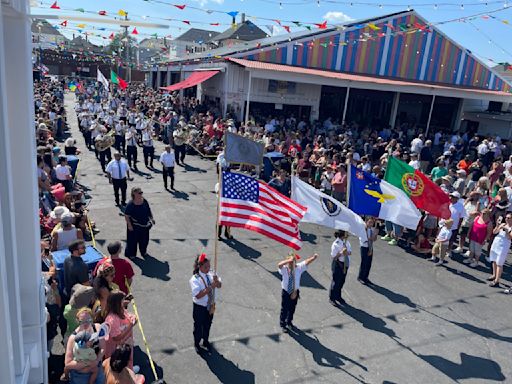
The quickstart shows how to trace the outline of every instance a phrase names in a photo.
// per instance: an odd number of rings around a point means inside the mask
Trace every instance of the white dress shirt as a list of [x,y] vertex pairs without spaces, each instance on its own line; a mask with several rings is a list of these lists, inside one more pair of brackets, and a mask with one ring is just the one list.
[[[331,257],[333,260],[337,258],[340,262],[345,262],[345,258],[349,260],[349,256],[351,253],[351,247],[350,243],[346,240],[342,240],[338,238],[333,243],[331,247]],[[347,256],[342,255],[338,256],[336,255],[340,252],[341,252],[344,247],[347,249]]]
[[176,166],[175,165],[175,155],[173,151],[169,152],[165,151],[160,155],[159,162],[161,163],[167,168]]
[[[294,273],[295,280],[294,289],[297,290],[300,288],[300,279],[303,272],[307,270],[307,266],[304,260],[301,262],[296,264],[295,268]],[[281,285],[283,290],[287,291],[288,287],[289,275],[289,270],[290,272],[288,265],[285,265],[278,270],[282,277]]]
[[69,177],[67,176],[71,175],[70,168],[68,165],[64,165],[58,164],[55,168],[55,174],[57,179],[61,181],[69,180]]
[[[208,301],[208,294],[199,299],[196,298],[200,291],[208,287],[207,286],[212,284],[214,275],[212,271],[205,274],[200,271],[198,273],[201,277],[194,275],[190,278],[189,283],[192,293],[192,298],[194,303],[202,306],[207,307]],[[213,302],[215,302],[217,289],[214,289],[213,292],[214,297],[213,298]],[[220,282],[221,280],[219,277],[218,279]]]
[[106,171],[110,174],[113,179],[123,179],[127,177],[128,166],[125,160],[124,159],[116,160],[114,159],[108,163],[106,167]]

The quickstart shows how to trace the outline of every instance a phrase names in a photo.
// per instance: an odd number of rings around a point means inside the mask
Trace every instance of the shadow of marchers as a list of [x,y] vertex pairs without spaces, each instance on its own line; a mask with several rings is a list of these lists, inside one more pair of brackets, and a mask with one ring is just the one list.
[[403,304],[411,308],[415,308],[418,306],[411,301],[408,297],[392,291],[386,288],[373,283],[374,284],[369,285],[369,288],[382,295],[392,302],[398,304]]
[[456,381],[464,379],[477,379],[498,381],[502,381],[506,379],[502,372],[501,367],[494,361],[484,358],[461,353],[461,364],[455,363],[440,356],[432,355],[417,355],[423,360],[447,376]]
[[133,351],[134,357],[134,365],[138,365],[140,368],[139,374],[144,375],[145,379],[145,383],[151,383],[155,380],[162,379],[163,377],[163,369],[159,366],[153,361],[155,368],[156,373],[158,377],[155,379],[151,366],[148,355],[144,352],[142,350],[139,346],[135,346]]
[[187,201],[189,200],[189,196],[186,192],[175,190],[169,190],[169,194],[170,192],[174,197],[175,198],[182,199]]
[[303,241],[312,244],[317,244],[316,239],[317,241],[317,235],[316,235],[312,233],[306,233],[302,231],[300,231],[300,236],[302,240]]
[[255,376],[253,372],[241,369],[231,361],[227,359],[214,348],[212,348],[211,354],[206,354],[202,355],[210,370],[218,379],[222,383],[239,383],[250,384],[255,383]]
[[346,314],[361,323],[363,327],[386,335],[390,337],[390,338],[399,339],[399,338],[394,331],[386,326],[386,322],[380,318],[374,316],[360,309],[351,306],[347,304],[339,308]]
[[460,276],[471,281],[479,283],[483,283],[483,281],[472,275],[461,270],[459,270],[455,268],[453,268],[445,264],[444,267],[447,271],[455,275]]
[[152,278],[156,278],[164,281],[168,281],[171,279],[168,275],[170,271],[170,267],[168,261],[162,262],[148,254],[144,259],[136,258],[130,260],[141,269],[142,275]]
[[311,352],[313,358],[316,363],[321,366],[339,369],[346,364],[347,361],[357,366],[366,371],[367,371],[367,368],[359,363],[327,347],[320,343],[317,337],[311,336],[299,329],[296,329],[288,333],[290,334],[288,335],[304,348]]
[[206,173],[207,171],[198,167],[196,167],[189,165],[185,163],[184,162],[184,167],[185,171],[190,172]]
[[224,241],[226,245],[232,249],[238,252],[239,256],[245,259],[250,260],[259,258],[262,255],[261,252],[239,241],[235,238],[232,239]]
[[448,321],[451,323],[468,331],[478,335],[486,339],[492,339],[505,342],[510,343],[512,342],[512,337],[502,336],[491,330],[483,328],[478,327],[474,325],[467,323],[462,323],[454,321]]

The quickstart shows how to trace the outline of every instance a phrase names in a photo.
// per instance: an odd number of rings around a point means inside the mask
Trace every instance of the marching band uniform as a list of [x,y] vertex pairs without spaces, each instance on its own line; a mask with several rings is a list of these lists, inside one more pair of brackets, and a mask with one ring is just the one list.
[[336,238],[331,247],[332,269],[332,279],[329,297],[331,304],[335,305],[337,304],[345,304],[345,301],[341,298],[341,293],[347,274],[350,261],[349,260],[349,256],[351,253],[351,245],[345,238],[345,231],[337,231],[335,234]]
[[307,270],[308,265],[318,257],[317,253],[302,262],[297,263],[296,260],[300,260],[300,256],[295,254],[284,260],[278,264],[278,271],[282,277],[281,286],[282,290],[281,294],[282,298],[280,316],[280,325],[284,332],[288,332],[289,328],[293,328],[293,318],[297,303],[300,296],[300,281],[302,273]]
[[120,152],[124,155],[126,154],[126,147],[125,149],[126,143],[125,136],[127,128],[127,127],[124,122],[125,121],[119,121],[115,126],[115,142],[114,147]]
[[188,132],[185,126],[178,125],[178,127],[173,133],[174,143],[175,149],[176,163],[181,166],[184,161],[186,153],[186,143],[188,139]]
[[169,176],[171,180],[171,189],[174,190],[174,176],[175,160],[175,156],[174,151],[172,151],[169,145],[165,147],[166,149],[160,156],[159,161],[162,165],[162,170],[164,185],[166,191],[168,187],[167,180]]
[[221,281],[209,268],[209,261],[204,253],[197,258],[193,276],[190,278],[189,283],[192,293],[193,307],[193,313],[194,327],[193,331],[195,351],[200,354],[204,351],[200,346],[200,341],[203,340],[203,345],[209,352],[211,348],[209,341],[209,335],[211,326],[213,319],[215,307],[215,299],[216,293],[215,288],[221,288]]
[[143,131],[142,137],[143,147],[143,154],[144,160],[146,167],[148,167],[148,163],[151,168],[153,168],[154,148],[151,130],[148,128]]
[[129,128],[125,135],[126,145],[127,160],[130,168],[132,168],[132,161],[133,163],[133,169],[137,170],[137,143],[136,132],[135,128]]
[[[116,205],[120,205],[119,196],[119,191],[121,191],[121,205],[125,207],[126,203],[127,179],[129,176],[129,170],[128,165],[125,160],[120,158],[120,155],[119,158],[116,158],[108,163],[106,170],[113,185],[114,192]],[[113,155],[118,157],[118,154]]]

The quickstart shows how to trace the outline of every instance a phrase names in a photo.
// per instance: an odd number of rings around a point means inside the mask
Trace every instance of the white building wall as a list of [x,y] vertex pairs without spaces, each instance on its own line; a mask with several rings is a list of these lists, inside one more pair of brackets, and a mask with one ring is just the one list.
[[[229,65],[226,73],[221,73],[204,83],[202,87],[202,94],[212,97],[219,97],[222,103],[225,97],[229,109],[235,111],[238,119],[243,120],[244,107],[247,99],[247,94],[249,82],[249,72],[242,67],[235,65]],[[250,102],[262,102],[267,103],[311,106],[311,119],[317,119],[318,115],[321,93],[321,85],[301,83],[296,83],[296,92],[293,94],[283,94],[268,92],[269,79],[253,78],[252,81],[250,97]]]
[[0,3],[0,174],[2,178],[0,185],[0,342],[2,348],[0,354],[0,383],[47,383],[46,322],[44,311],[44,299],[41,295],[42,284],[39,239],[37,177],[35,159],[36,152],[33,119],[33,98],[31,52],[31,38],[28,0],[7,0]]

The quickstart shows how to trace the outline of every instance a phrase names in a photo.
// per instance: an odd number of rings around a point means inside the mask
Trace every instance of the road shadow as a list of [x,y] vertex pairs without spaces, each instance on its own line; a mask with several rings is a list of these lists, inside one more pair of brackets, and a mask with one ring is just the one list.
[[445,265],[442,266],[449,272],[453,274],[464,278],[477,283],[483,283],[483,281],[475,276],[472,275],[463,271],[449,266],[445,264]]
[[173,190],[168,190],[169,193],[173,195],[173,197],[178,199],[182,199],[186,201],[190,200],[189,199],[189,195],[185,192],[183,191]]
[[461,363],[455,363],[442,357],[434,355],[417,355],[423,360],[447,376],[456,381],[466,379],[476,379],[498,381],[502,381],[506,379],[502,372],[501,367],[494,361],[481,357],[469,355],[465,353],[460,353]]
[[386,297],[390,301],[396,304],[403,304],[411,308],[417,308],[417,305],[413,302],[406,296],[392,291],[384,287],[378,285],[374,283],[368,286],[368,287],[374,291]]
[[212,348],[212,353],[202,355],[210,370],[218,379],[222,383],[238,383],[251,384],[255,383],[255,376],[253,372],[241,369],[231,361],[227,359],[214,348]]
[[189,165],[185,163],[184,162],[184,167],[183,167],[185,171],[190,172],[206,173],[207,171],[198,167],[196,167]]
[[144,352],[142,350],[139,346],[135,346],[133,351],[134,355],[134,365],[139,365],[140,369],[139,373],[145,376],[145,383],[151,383],[155,380],[163,378],[163,369],[159,366],[153,361],[155,368],[156,373],[159,378],[154,379],[154,373],[153,373],[148,355]]
[[327,347],[320,342],[316,336],[312,336],[299,329],[295,329],[287,334],[305,349],[311,352],[313,358],[316,363],[321,366],[339,369],[347,363],[344,362],[348,361],[366,371],[367,371],[367,368],[356,361],[349,358]]
[[241,258],[248,260],[253,260],[257,259],[262,255],[261,252],[239,241],[235,238],[231,239],[224,239],[223,242],[229,247],[234,250],[238,253]]
[[317,235],[316,235],[312,233],[306,233],[302,231],[300,231],[300,237],[302,240],[303,241],[312,244],[317,244],[316,239],[317,241]]
[[467,323],[462,323],[450,320],[449,322],[464,329],[487,339],[491,339],[508,343],[512,343],[512,337],[502,336],[491,330],[483,328],[478,327],[474,325]]
[[142,259],[137,257],[130,260],[141,269],[142,275],[152,278],[161,279],[159,280],[168,281],[171,279],[168,275],[170,271],[170,267],[167,261],[163,262],[155,258],[148,254],[145,258]]
[[139,170],[141,169],[134,170],[136,169],[131,168],[131,172],[132,172],[140,176],[143,176],[147,178],[152,178],[152,177],[151,173],[146,172]]
[[399,339],[399,338],[394,331],[386,326],[386,322],[380,318],[374,316],[360,309],[351,306],[347,304],[344,305],[339,308],[346,314],[361,323],[362,326],[367,329],[381,333],[395,339]]

